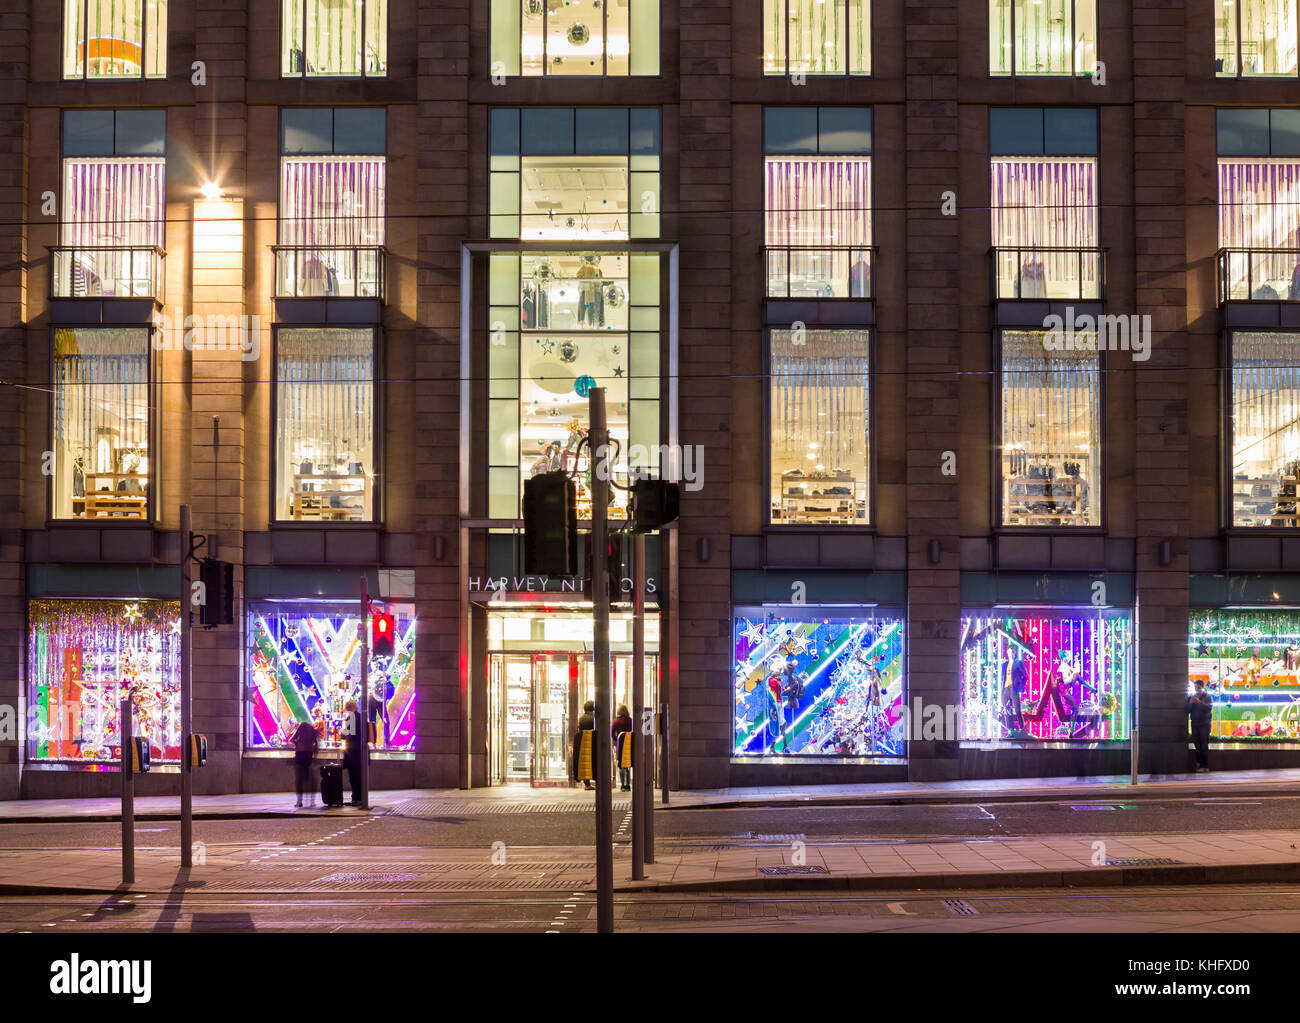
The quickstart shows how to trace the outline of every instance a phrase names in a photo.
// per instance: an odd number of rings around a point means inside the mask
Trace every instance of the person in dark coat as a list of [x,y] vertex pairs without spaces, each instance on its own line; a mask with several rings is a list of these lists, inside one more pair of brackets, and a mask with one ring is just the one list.
[[347,770],[351,796],[351,805],[359,805],[360,775],[360,742],[362,722],[357,702],[349,699],[345,704],[344,711],[343,732],[345,739],[343,762]]
[[[588,700],[584,706],[584,713],[579,719],[574,737],[573,758],[573,780],[583,782],[585,790],[592,790],[594,777],[595,740],[594,733],[594,701]],[[585,731],[591,733],[588,740],[590,744],[587,754],[583,755],[583,737]]]
[[1015,648],[1012,652],[1013,661],[1010,668],[1010,677],[1003,691],[1003,720],[1012,738],[1022,737],[1026,734],[1022,707],[1029,680],[1029,669],[1022,651]]
[[303,720],[297,725],[290,740],[294,750],[293,762],[294,768],[296,799],[295,808],[303,807],[303,794],[309,795],[309,807],[315,807],[315,790],[311,777],[311,768],[314,755],[319,743],[319,738],[315,726]]
[[1206,691],[1204,682],[1198,679],[1194,683],[1194,692],[1187,700],[1187,711],[1190,719],[1191,733],[1196,753],[1196,773],[1209,772],[1208,759],[1208,744],[1211,728],[1213,697]]
[[613,720],[611,727],[611,735],[613,742],[615,763],[618,767],[620,786],[621,791],[631,791],[631,768],[622,766],[623,760],[624,743],[631,742],[633,723],[630,713],[626,705],[620,705],[617,710],[617,715]]

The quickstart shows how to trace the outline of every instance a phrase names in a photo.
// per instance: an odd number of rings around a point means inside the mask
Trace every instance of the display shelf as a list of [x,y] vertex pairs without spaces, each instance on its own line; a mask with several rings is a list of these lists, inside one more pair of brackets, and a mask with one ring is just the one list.
[[294,475],[290,504],[290,517],[296,520],[340,521],[365,519],[370,505],[370,479],[365,473],[300,473]]
[[844,470],[807,474],[799,470],[789,470],[781,474],[781,496],[775,521],[787,523],[852,524],[858,520],[857,480],[851,472]]
[[1086,485],[1081,477],[1065,476],[1050,479],[1015,476],[1006,481],[1005,523],[1012,525],[1047,526],[1087,524]]

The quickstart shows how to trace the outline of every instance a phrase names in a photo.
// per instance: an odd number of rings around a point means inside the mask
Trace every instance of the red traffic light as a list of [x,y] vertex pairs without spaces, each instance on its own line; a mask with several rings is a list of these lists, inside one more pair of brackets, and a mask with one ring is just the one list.
[[371,652],[373,656],[394,656],[395,618],[393,614],[386,612],[373,614],[372,623]]

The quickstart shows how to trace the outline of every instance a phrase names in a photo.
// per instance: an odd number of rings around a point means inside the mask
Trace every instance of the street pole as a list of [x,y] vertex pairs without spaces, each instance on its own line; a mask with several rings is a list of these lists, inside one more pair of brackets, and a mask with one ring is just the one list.
[[368,773],[369,745],[369,659],[370,635],[370,610],[366,578],[363,573],[360,584],[361,614],[361,695],[358,704],[358,716],[360,724],[360,734],[358,738],[358,751],[359,761],[358,768],[359,802],[362,809],[369,809]]
[[661,775],[662,803],[666,806],[669,802],[669,779],[668,775],[669,763],[669,719],[668,706],[667,702],[660,702],[660,761],[659,765]]
[[598,933],[613,933],[612,788],[610,742],[611,736],[608,563],[608,499],[612,466],[610,458],[604,388],[592,388],[589,393],[589,451],[592,486],[592,581],[594,624],[595,715],[594,770],[596,781],[596,872],[598,907]]
[[122,788],[121,828],[122,850],[122,874],[124,885],[135,881],[134,858],[134,824],[133,735],[131,698],[129,692],[120,703],[121,776]]
[[192,697],[192,615],[193,611],[192,574],[193,541],[191,507],[187,504],[180,507],[180,533],[182,548],[181,583],[180,685],[181,689],[181,817],[180,828],[181,868],[192,868],[193,828],[192,797],[193,793],[193,778],[191,761]]
[[633,537],[633,684],[633,729],[624,742],[631,743],[633,771],[632,800],[632,881],[644,880],[645,875],[645,839],[646,791],[642,780],[650,774],[644,723],[644,688],[645,642],[644,615],[645,535],[638,531]]

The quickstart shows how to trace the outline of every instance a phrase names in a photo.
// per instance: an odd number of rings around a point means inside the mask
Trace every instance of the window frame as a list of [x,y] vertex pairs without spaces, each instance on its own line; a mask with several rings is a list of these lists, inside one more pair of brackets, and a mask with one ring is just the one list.
[[[384,525],[385,433],[385,393],[383,371],[384,327],[380,324],[277,323],[272,324],[270,410],[267,442],[269,455],[268,524],[273,529],[376,530]],[[370,330],[372,335],[372,404],[374,409],[372,427],[373,473],[372,500],[369,518],[353,520],[297,520],[279,517],[277,513],[279,499],[277,477],[279,466],[278,452],[279,396],[279,336],[282,331],[310,331],[323,329]]]
[[[296,73],[286,72],[284,68],[285,37],[288,26],[285,7],[288,0],[277,0],[278,12],[277,59],[279,73],[277,77],[282,80],[329,80],[360,81],[372,79],[380,80],[389,78],[388,62],[389,42],[387,35],[383,41],[385,60],[385,69],[383,73],[369,74],[365,71],[366,59],[366,21],[365,4],[370,0],[352,0],[354,12],[360,7],[362,71],[358,74],[309,74],[306,69],[306,53],[304,45],[303,71]],[[303,0],[303,17],[302,28],[304,42],[306,38],[306,22],[308,5],[321,0]],[[385,30],[389,35],[390,24],[386,15],[385,20]]]
[[[150,75],[146,73],[148,53],[146,47],[148,32],[145,22],[147,0],[134,0],[140,10],[141,38],[141,71],[140,75],[89,76],[89,57],[82,57],[82,73],[78,75],[68,75],[65,62],[65,53],[70,27],[68,23],[69,0],[60,0],[60,81],[165,81],[168,77],[168,37],[170,33],[170,8],[168,12],[167,30],[161,43],[164,71],[162,75]],[[90,0],[76,0],[80,5],[84,23],[88,23],[88,8]]]
[[[995,327],[992,348],[993,403],[990,409],[990,487],[992,531],[994,535],[1049,535],[1064,534],[1072,536],[1103,535],[1107,534],[1108,486],[1108,389],[1106,385],[1108,351],[1101,349],[1097,353],[1099,435],[1097,439],[1098,485],[1093,501],[1097,508],[1097,525],[1063,525],[1043,526],[1008,524],[1004,522],[1003,490],[1004,486],[1003,465],[1004,333],[1047,333],[1044,328]],[[1081,302],[1078,307],[1101,312],[1101,303]]]
[[[1092,78],[1096,73],[1096,66],[1086,71],[1075,67],[1076,59],[1076,45],[1072,42],[1070,49],[1070,70],[1063,72],[1021,72],[1017,70],[1017,33],[1016,0],[1010,0],[1010,48],[1009,71],[1004,74],[995,72],[990,64],[988,77],[997,80],[1023,78],[1028,79],[1059,79]],[[1095,16],[1093,26],[1094,35],[1092,42],[1094,53],[1098,53],[1100,49],[1099,19]],[[1069,0],[1071,9],[1071,19],[1072,33],[1077,25],[1077,14],[1078,0]],[[987,32],[987,36],[990,46],[993,42],[993,25],[990,17]],[[986,15],[992,15],[986,3],[985,8]],[[1102,63],[1099,54],[1096,58],[1096,63]]]
[[46,403],[47,427],[45,433],[50,451],[54,451],[55,405],[57,394],[54,378],[55,334],[57,330],[140,330],[146,332],[146,392],[149,421],[146,430],[149,447],[149,461],[145,514],[143,518],[89,518],[84,513],[80,516],[56,517],[55,510],[57,476],[51,472],[45,487],[46,501],[45,515],[47,528],[64,528],[89,525],[94,528],[139,528],[157,525],[158,503],[156,491],[161,479],[160,462],[162,457],[160,411],[161,405],[161,375],[158,367],[159,349],[157,337],[160,328],[156,322],[128,324],[108,324],[101,322],[61,323],[49,326],[47,337],[47,376],[49,387]]
[[[1245,0],[1233,0],[1234,22],[1234,45],[1232,55],[1236,70],[1231,73],[1222,72],[1217,66],[1213,70],[1212,78],[1227,80],[1253,79],[1268,80],[1284,80],[1300,78],[1300,16],[1297,17],[1297,68],[1295,72],[1279,73],[1243,73],[1244,63],[1242,56],[1242,4]],[[1214,47],[1212,61],[1215,65],[1219,62],[1218,36],[1217,30],[1219,23],[1219,18],[1213,18]]]
[[868,367],[866,393],[867,407],[867,447],[866,516],[864,520],[850,524],[791,523],[772,521],[773,480],[772,349],[772,331],[789,329],[769,324],[764,325],[762,345],[764,388],[763,400],[764,464],[762,477],[763,493],[763,532],[788,533],[826,532],[836,534],[874,534],[878,529],[877,482],[878,471],[877,450],[877,331],[874,325],[848,326],[836,323],[832,325],[808,325],[807,331],[843,331],[864,332],[868,335],[867,348]]
[[[658,24],[658,70],[653,74],[633,74],[631,70],[633,61],[631,35],[629,31],[628,71],[627,75],[609,74],[608,69],[608,8],[602,4],[603,22],[602,68],[599,73],[583,74],[550,74],[546,58],[547,24],[549,20],[549,8],[544,7],[542,13],[542,26],[543,50],[541,75],[526,75],[523,70],[522,47],[523,27],[526,16],[524,8],[525,0],[488,0],[488,21],[489,79],[495,75],[492,53],[493,26],[495,22],[493,8],[495,4],[504,2],[518,7],[520,16],[519,25],[520,39],[519,74],[508,74],[503,77],[514,79],[566,80],[636,80],[647,81],[663,78],[664,1],[657,0]],[[629,21],[632,12],[629,7]]]
[[[830,0],[845,12],[845,71],[837,72],[791,71],[790,64],[789,28],[790,19],[789,10],[790,0],[761,0],[759,43],[761,77],[767,79],[788,78],[796,74],[819,79],[867,79],[875,76],[874,44],[876,39],[875,16],[878,0],[863,0],[867,7],[865,20],[868,43],[866,49],[867,71],[852,71],[850,54],[852,37],[848,16],[848,0]],[[762,23],[766,21],[766,10],[768,2],[780,4],[783,12],[782,55],[783,71],[769,73],[764,67]]]
[[1294,537],[1300,536],[1300,518],[1294,527],[1267,525],[1237,525],[1234,518],[1233,461],[1235,453],[1234,406],[1234,350],[1233,340],[1235,334],[1265,333],[1289,336],[1296,350],[1296,364],[1300,367],[1300,330],[1283,328],[1227,327],[1220,334],[1220,363],[1225,369],[1220,375],[1219,395],[1220,475],[1220,504],[1222,531],[1226,534],[1242,536],[1259,536],[1264,535]]

